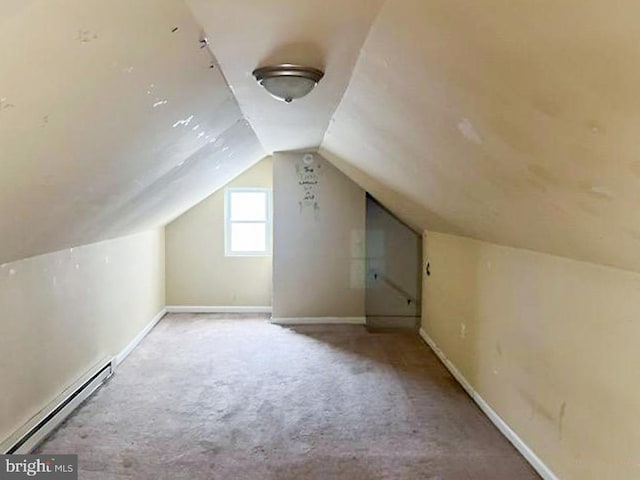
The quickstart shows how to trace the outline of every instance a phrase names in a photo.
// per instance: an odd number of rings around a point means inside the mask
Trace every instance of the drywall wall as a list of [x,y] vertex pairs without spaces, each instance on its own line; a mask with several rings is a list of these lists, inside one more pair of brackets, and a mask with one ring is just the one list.
[[[272,256],[225,257],[225,188],[219,190],[175,220],[166,227],[166,288],[168,305],[213,306],[271,306]],[[271,157],[267,157],[224,187],[239,187],[272,188],[273,169]]]
[[366,39],[348,87],[328,127],[319,153],[339,157],[379,188],[364,187],[407,222],[420,223],[422,228],[634,270],[640,272],[640,217],[636,214],[640,198],[640,162],[637,151],[637,129],[640,101],[637,88],[640,83],[640,31],[635,20],[640,14],[640,3],[633,0],[616,1],[616,8],[601,0],[539,0],[534,2],[422,0],[396,0],[384,2]]
[[398,324],[408,324],[395,317],[412,317],[416,319],[420,315],[421,295],[421,283],[422,241],[421,236],[401,222],[375,200],[371,196],[367,196],[366,205],[366,295],[365,310],[368,322],[373,318],[386,317]]
[[300,317],[364,317],[365,192],[322,157],[313,153],[286,153],[274,154],[273,318]]
[[559,478],[565,480],[636,479],[640,477],[638,454],[640,447],[640,386],[638,382],[640,323],[640,274],[525,250],[515,249],[444,234],[425,233],[424,249],[432,274],[424,280],[423,328],[472,386]]
[[3,63],[0,78],[0,144],[3,148],[0,181],[0,231],[12,233],[0,236],[0,263],[139,232],[165,225],[264,156],[260,143],[244,117],[211,52],[201,47],[202,29],[182,0],[32,0],[21,2],[0,2],[0,57]]
[[2,357],[0,364],[0,383],[3,387],[0,397],[0,442],[5,439],[95,364],[105,357],[117,355],[164,307],[164,232],[160,229],[131,236],[66,250],[0,265],[0,350]]

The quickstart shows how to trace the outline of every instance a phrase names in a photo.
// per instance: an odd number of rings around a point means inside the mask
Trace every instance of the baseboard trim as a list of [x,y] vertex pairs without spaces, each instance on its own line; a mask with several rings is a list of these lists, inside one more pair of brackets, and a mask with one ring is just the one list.
[[272,318],[271,323],[279,325],[308,325],[329,324],[336,325],[340,324],[359,325],[366,325],[366,317],[283,317],[281,318]]
[[422,338],[473,400],[498,429],[513,445],[544,480],[559,480],[557,476],[544,463],[491,407],[473,388],[463,375],[451,362],[442,351],[429,336],[423,328],[419,328],[419,333]]
[[270,306],[181,306],[167,306],[165,310],[169,313],[264,313],[266,314],[271,313],[272,309]]
[[420,317],[414,316],[367,316],[367,326],[373,328],[384,328],[399,329],[417,331],[420,321]]
[[92,395],[113,373],[114,358],[106,358],[93,367],[67,388],[51,402],[37,413],[21,427],[0,444],[0,454],[29,454],[53,431],[67,418],[68,418],[81,403]]
[[167,313],[167,309],[163,308],[156,315],[140,332],[119,354],[114,357],[114,368],[118,367],[127,357],[139,344],[146,336],[157,324]]
[[68,387],[55,399],[35,415],[8,438],[0,444],[0,453],[28,454],[74,411],[82,402],[88,398],[114,373],[117,366],[123,362],[126,358],[167,313],[167,309],[163,308],[127,345],[117,356],[104,359]]

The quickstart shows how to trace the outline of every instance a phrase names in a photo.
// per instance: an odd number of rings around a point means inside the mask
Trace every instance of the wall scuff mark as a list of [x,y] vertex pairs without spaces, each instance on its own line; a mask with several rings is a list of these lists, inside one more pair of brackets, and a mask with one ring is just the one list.
[[80,29],[76,38],[79,42],[84,43],[88,43],[98,38],[97,34],[88,30]]
[[0,98],[0,111],[16,107],[15,106],[15,105],[7,101],[7,98]]

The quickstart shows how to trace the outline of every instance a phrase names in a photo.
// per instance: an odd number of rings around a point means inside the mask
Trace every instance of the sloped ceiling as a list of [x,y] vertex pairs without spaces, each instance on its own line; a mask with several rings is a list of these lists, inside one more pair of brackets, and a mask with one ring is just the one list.
[[596,0],[487,1],[465,2],[446,0],[388,0],[383,6],[366,40],[349,85],[323,140],[321,152],[347,171],[360,172],[360,179],[383,203],[423,228],[461,234],[485,240],[640,271],[640,159],[637,142],[640,125],[640,27],[640,3],[628,0],[613,4]]
[[[640,123],[640,54],[639,3],[627,0],[612,4],[598,0],[481,1],[411,0],[0,0],[0,263],[43,252],[121,235],[168,222],[271,151],[319,148],[321,153],[415,228],[454,233],[503,244],[640,271],[640,161],[635,144]],[[281,61],[306,63],[326,68],[326,76],[309,96],[288,106],[271,98],[254,82],[250,72],[257,66]],[[209,49],[199,49],[201,29],[210,37]]]
[[[263,146],[268,152],[317,148],[321,142],[332,115],[347,86],[361,47],[383,0],[187,0],[197,19],[203,26],[209,38],[211,50],[217,58],[246,118],[256,132]],[[325,76],[311,94],[290,104],[277,101],[266,94],[252,76],[252,71],[257,67],[277,63],[299,63],[325,69]]]
[[165,224],[265,155],[250,125],[245,120],[220,70],[210,68],[213,59],[209,50],[200,48],[201,29],[182,0],[1,0],[0,5],[0,262],[2,263],[41,253],[122,235]]

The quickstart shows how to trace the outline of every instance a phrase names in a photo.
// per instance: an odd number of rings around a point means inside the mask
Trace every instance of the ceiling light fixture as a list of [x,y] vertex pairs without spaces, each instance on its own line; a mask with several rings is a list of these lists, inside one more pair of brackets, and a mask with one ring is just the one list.
[[324,72],[316,68],[290,64],[281,64],[277,65],[261,67],[253,71],[254,76],[260,85],[262,86],[275,98],[283,101],[289,103],[296,99],[306,96],[316,85],[324,75]]

